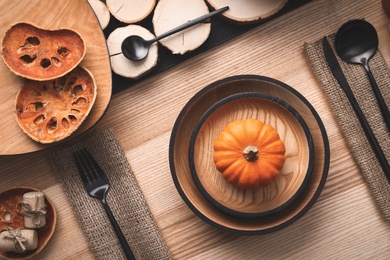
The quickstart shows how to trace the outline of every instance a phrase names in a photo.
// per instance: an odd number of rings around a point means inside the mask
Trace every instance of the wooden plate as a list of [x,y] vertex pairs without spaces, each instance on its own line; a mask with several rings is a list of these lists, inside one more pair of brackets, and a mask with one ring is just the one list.
[[[274,96],[257,92],[242,92],[219,100],[204,113],[195,127],[189,143],[189,160],[191,173],[199,190],[209,202],[224,213],[237,217],[248,218],[257,218],[274,214],[282,210],[292,203],[303,191],[312,173],[314,158],[314,148],[311,134],[307,125],[301,116],[293,107],[294,106]],[[272,126],[278,133],[286,148],[285,156],[286,160],[278,178],[269,185],[253,190],[241,189],[227,182],[216,168],[213,158],[214,152],[214,142],[228,123],[241,119],[245,119],[253,118]]]
[[[20,203],[23,199],[23,195],[28,192],[42,192],[42,191],[32,187],[14,187],[0,193],[0,231],[7,230],[8,226],[14,229],[20,228],[24,228],[24,216],[20,212]],[[36,255],[43,250],[43,249],[49,241],[53,234],[56,226],[57,218],[55,207],[52,201],[45,195],[46,211],[46,225],[40,228],[36,229],[38,236],[38,244],[36,249],[32,251],[25,251],[24,253],[6,252],[0,251],[0,258],[9,259],[28,259]],[[12,217],[9,222],[2,222],[5,218],[5,214],[9,214],[10,212]]]
[[[239,234],[252,235],[263,234],[279,230],[293,223],[303,216],[313,205],[323,189],[328,173],[330,156],[328,138],[322,122],[316,111],[306,99],[293,88],[279,81],[266,77],[254,75],[240,75],[227,78],[213,83],[196,94],[183,108],[176,121],[171,135],[169,153],[170,169],[175,186],[184,201],[194,213],[206,222],[225,231]],[[272,215],[253,219],[245,219],[227,215],[217,209],[206,200],[198,189],[192,177],[188,157],[188,148],[193,129],[206,110],[218,101],[228,96],[243,92],[261,92],[275,96],[294,106],[306,123],[313,138],[314,152],[314,162],[312,174],[302,194],[283,210]]]
[[[12,24],[20,22],[29,22],[38,25],[39,27],[53,30],[59,28],[70,28],[80,33],[86,42],[87,50],[85,57],[81,63],[81,65],[89,69],[95,77],[97,85],[97,98],[94,106],[90,114],[80,127],[68,140],[83,133],[93,126],[103,115],[108,106],[111,96],[112,87],[111,80],[111,71],[108,53],[104,36],[97,19],[93,11],[87,1],[71,0],[61,2],[46,0],[33,0],[26,2],[21,2],[9,0],[4,0],[0,2],[0,34],[1,40],[6,30],[10,28]],[[0,60],[0,72],[1,78],[0,87],[1,91],[0,100],[1,115],[0,120],[1,129],[0,134],[0,139],[3,143],[0,147],[0,155],[8,155],[28,153],[41,150],[55,145],[40,144],[29,138],[19,127],[15,118],[14,110],[16,95],[20,87],[23,85],[24,79],[13,74],[4,63]]]

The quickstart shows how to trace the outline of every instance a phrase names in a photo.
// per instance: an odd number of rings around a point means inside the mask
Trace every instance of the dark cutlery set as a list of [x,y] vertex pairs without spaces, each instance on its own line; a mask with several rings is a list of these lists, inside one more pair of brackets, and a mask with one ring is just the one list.
[[[341,26],[335,37],[335,46],[336,52],[341,59],[349,63],[360,64],[365,68],[374,92],[377,101],[388,130],[390,130],[390,115],[382,95],[372,74],[369,67],[369,60],[375,53],[378,47],[378,37],[375,28],[369,22],[362,20],[350,20]],[[326,36],[322,41],[325,58],[332,73],[345,93],[348,99],[373,150],[379,162],[388,181],[390,182],[390,167],[381,147],[362,111],[344,74],[335,54]]]

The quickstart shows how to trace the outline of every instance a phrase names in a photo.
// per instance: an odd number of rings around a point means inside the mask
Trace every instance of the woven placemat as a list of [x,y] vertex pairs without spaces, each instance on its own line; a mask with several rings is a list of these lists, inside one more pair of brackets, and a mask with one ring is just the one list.
[[[390,222],[390,186],[376,157],[345,94],[336,80],[333,76],[326,62],[322,47],[322,38],[317,41],[304,44],[304,49],[313,71],[323,88],[332,108],[342,132],[363,175],[386,221]],[[366,73],[363,66],[355,64],[348,64],[337,57],[339,62],[355,96],[388,161],[390,160],[390,136],[386,127]],[[371,69],[387,105],[389,106],[390,102],[390,73],[383,57],[378,50],[369,63]],[[334,43],[335,33],[326,37],[334,49]]]
[[89,137],[85,137],[80,141],[67,147],[49,152],[51,163],[69,199],[96,259],[125,259],[118,239],[100,202],[96,199],[89,197],[84,188],[72,156],[72,152],[84,146],[99,163],[109,178],[111,186],[107,196],[107,201],[134,254],[137,259],[172,259],[169,251],[157,226],[124,153],[112,129],[92,133]]

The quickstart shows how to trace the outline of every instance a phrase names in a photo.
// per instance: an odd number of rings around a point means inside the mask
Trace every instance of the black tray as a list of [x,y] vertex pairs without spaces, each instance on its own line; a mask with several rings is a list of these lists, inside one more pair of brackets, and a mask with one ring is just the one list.
[[[181,55],[174,55],[167,49],[160,44],[158,52],[159,57],[158,64],[153,69],[143,76],[137,79],[131,79],[120,76],[113,72],[113,93],[116,93],[129,87],[147,78],[157,74],[188,59],[214,47],[246,32],[271,20],[299,7],[311,1],[312,0],[290,0],[282,10],[275,15],[258,23],[246,25],[229,23],[219,18],[212,18],[211,31],[207,40],[198,48],[192,52]],[[106,39],[112,31],[119,27],[127,26],[127,24],[121,22],[111,16],[110,22],[104,31]],[[154,33],[152,22],[153,12],[144,20],[137,24],[146,28],[153,33]]]

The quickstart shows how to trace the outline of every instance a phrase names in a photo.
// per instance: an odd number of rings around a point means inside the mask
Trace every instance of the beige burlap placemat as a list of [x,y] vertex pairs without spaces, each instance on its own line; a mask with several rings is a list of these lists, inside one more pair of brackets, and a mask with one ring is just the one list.
[[72,152],[82,147],[86,147],[101,166],[108,176],[111,186],[107,196],[107,201],[134,254],[137,259],[172,259],[169,251],[157,226],[124,153],[112,129],[92,133],[89,137],[85,137],[79,142],[58,150],[51,151],[49,156],[53,167],[69,199],[96,259],[125,259],[122,249],[105,212],[100,202],[96,199],[89,197],[84,188],[72,156]]
[[[365,179],[386,221],[390,222],[390,185],[371,147],[347,98],[337,81],[333,76],[326,62],[322,47],[322,38],[317,41],[304,44],[304,49],[314,73],[322,86],[331,105],[342,132]],[[361,65],[349,64],[343,61],[338,57],[339,62],[355,96],[382,149],[388,160],[390,160],[390,136],[382,117],[368,78],[364,69]],[[388,107],[390,103],[390,73],[383,57],[379,50],[369,63],[375,78]],[[326,36],[333,48],[334,46],[334,34]]]

